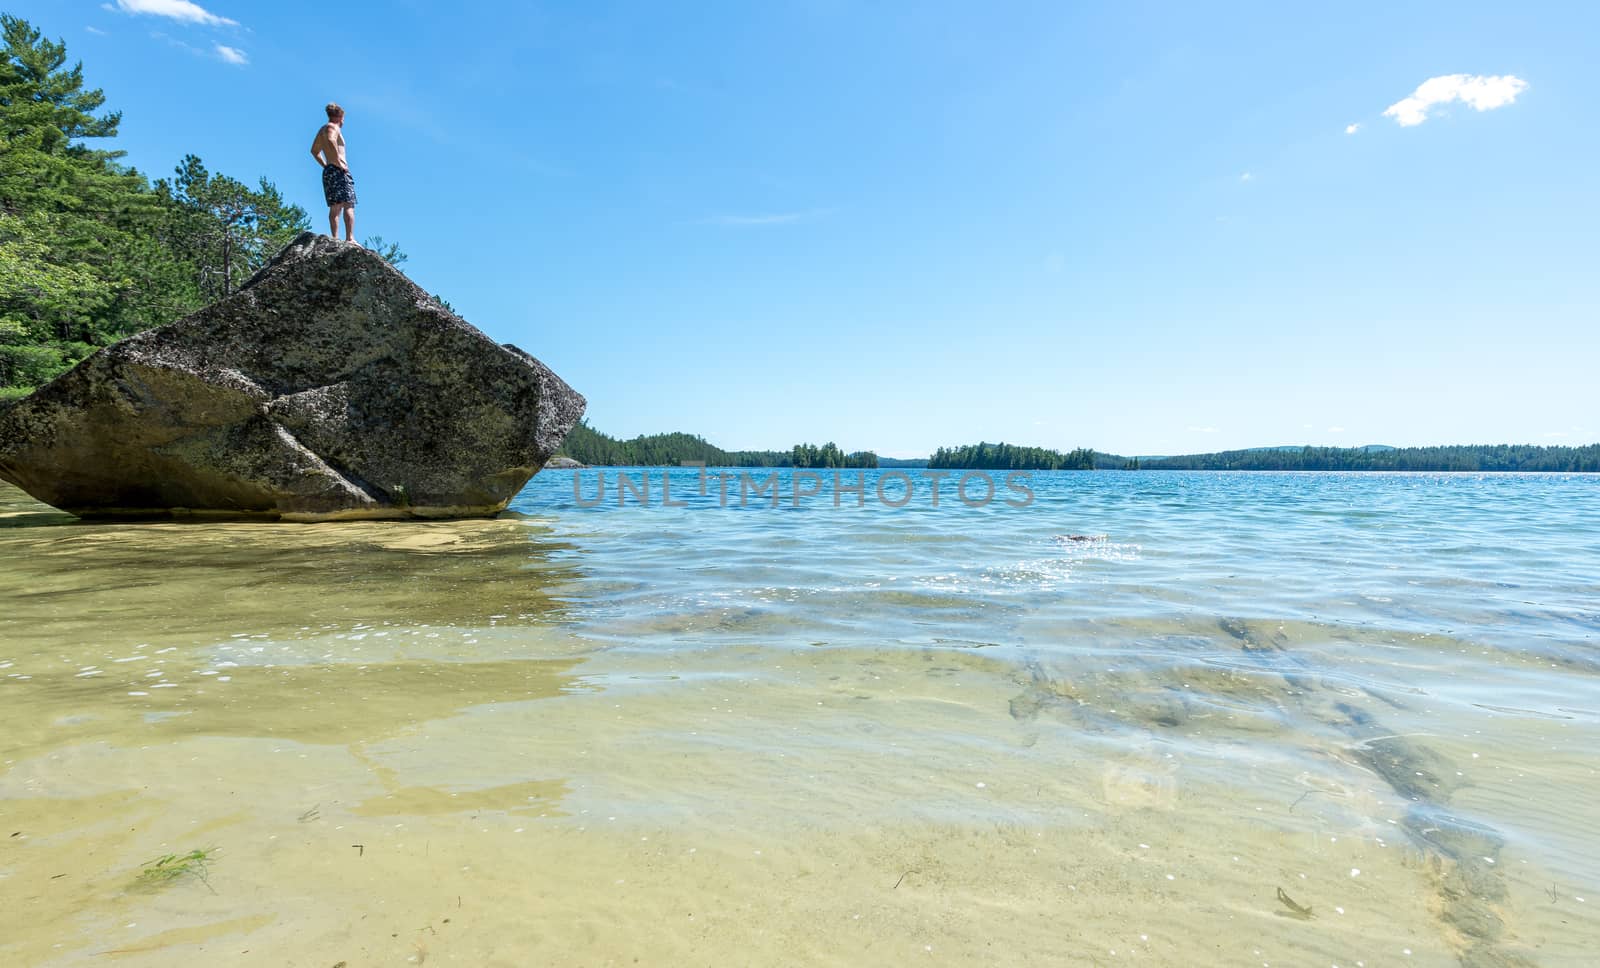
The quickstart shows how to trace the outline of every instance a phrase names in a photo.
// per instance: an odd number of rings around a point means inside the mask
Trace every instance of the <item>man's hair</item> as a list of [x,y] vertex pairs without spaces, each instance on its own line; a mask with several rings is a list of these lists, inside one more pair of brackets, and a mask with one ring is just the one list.
[[331,121],[343,115],[344,111],[340,105],[334,102],[329,102],[325,108],[328,119]]

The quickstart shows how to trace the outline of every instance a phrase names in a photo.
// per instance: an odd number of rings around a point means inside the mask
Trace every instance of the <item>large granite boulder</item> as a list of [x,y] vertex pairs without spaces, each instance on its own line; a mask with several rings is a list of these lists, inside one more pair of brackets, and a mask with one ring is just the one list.
[[216,512],[307,520],[342,518],[483,516],[497,513],[545,463],[586,408],[584,399],[527,352],[497,343],[459,318],[371,251],[305,232],[235,294],[176,323],[120,341],[0,413],[0,477],[54,506],[81,516]]

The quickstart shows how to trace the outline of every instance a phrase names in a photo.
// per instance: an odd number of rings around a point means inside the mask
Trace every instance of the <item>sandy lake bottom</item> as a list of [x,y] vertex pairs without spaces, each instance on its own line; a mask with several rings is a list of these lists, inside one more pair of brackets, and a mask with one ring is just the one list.
[[329,524],[77,523],[0,484],[0,957],[5,965],[735,965],[838,964],[1500,966],[1593,964],[1600,947],[1600,755],[1600,480],[1414,475],[1039,474],[1033,508],[576,508],[568,472],[544,473],[495,521]]

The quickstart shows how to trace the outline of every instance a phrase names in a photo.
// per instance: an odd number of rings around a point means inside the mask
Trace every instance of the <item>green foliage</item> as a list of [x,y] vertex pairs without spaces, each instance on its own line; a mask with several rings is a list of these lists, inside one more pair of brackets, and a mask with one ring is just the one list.
[[97,348],[81,343],[55,341],[32,345],[0,345],[0,377],[25,393],[27,388],[45,383],[90,355]]
[[106,103],[102,90],[84,91],[81,61],[69,70],[62,70],[66,57],[65,45],[43,39],[42,33],[23,20],[7,14],[0,14],[0,31],[3,35],[6,58],[0,65],[0,104],[8,108],[0,127],[0,132],[12,148],[30,145],[46,152],[67,151],[75,139],[113,137],[120,123],[121,113],[110,113],[97,118],[93,115]]
[[1091,470],[1097,467],[1096,455],[1093,450],[1081,448],[1065,453],[1044,448],[1016,446],[1004,443],[995,444],[982,443],[950,448],[939,448],[929,460],[928,467],[936,469],[1032,470]]
[[255,190],[225,175],[209,173],[200,158],[188,154],[176,168],[173,181],[158,180],[155,192],[167,203],[169,223],[175,228],[169,243],[185,254],[195,270],[201,295],[209,301],[226,297],[295,236],[309,228],[308,216],[299,206],[286,205],[276,187],[263,178]]
[[796,445],[790,452],[764,451],[725,451],[694,435],[675,433],[642,436],[623,441],[593,430],[586,422],[579,422],[567,436],[557,454],[593,466],[678,466],[685,462],[704,462],[707,466],[784,467],[877,467],[877,456],[870,452],[843,453],[832,443],[819,447],[808,444]]
[[398,244],[388,242],[380,235],[375,234],[365,239],[362,243],[363,247],[376,253],[392,266],[397,268],[409,260],[408,255],[401,250]]
[[0,213],[0,387],[31,386],[45,382],[87,354],[87,345],[80,337],[92,323],[91,311],[109,306],[113,295],[110,285],[82,265],[55,265],[51,260],[52,218],[41,212],[19,217]]
[[120,153],[89,148],[82,140],[115,136],[120,114],[96,114],[106,101],[102,90],[85,90],[81,63],[67,69],[65,46],[43,39],[39,31],[15,17],[0,14],[0,128],[5,140],[0,156],[0,247],[5,279],[0,285],[0,339],[8,343],[101,343],[152,324],[152,298],[140,267],[150,246],[141,218],[154,212],[153,201],[139,196],[145,180],[119,165]]

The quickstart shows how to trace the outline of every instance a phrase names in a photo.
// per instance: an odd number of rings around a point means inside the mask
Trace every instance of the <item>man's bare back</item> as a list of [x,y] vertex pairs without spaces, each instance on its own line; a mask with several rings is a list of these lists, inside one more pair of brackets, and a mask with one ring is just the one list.
[[346,144],[342,132],[341,125],[330,121],[320,129],[311,147],[312,156],[324,165],[334,165],[347,171]]

